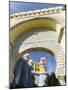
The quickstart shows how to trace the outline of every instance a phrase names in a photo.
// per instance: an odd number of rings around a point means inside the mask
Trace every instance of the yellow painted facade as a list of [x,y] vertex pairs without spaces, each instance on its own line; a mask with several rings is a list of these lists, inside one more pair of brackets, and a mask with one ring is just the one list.
[[[32,30],[32,29],[43,28],[47,28],[47,29],[56,31],[56,25],[58,24],[60,26],[56,21],[48,18],[34,18],[36,19],[28,20],[18,25],[13,28],[11,28],[10,35],[10,42],[13,44],[14,41],[21,33]],[[58,31],[58,28],[57,29]]]
[[[33,50],[40,50],[44,51],[42,50],[46,51],[46,48],[50,54],[49,50],[50,51],[53,53],[54,57],[55,58],[57,63],[56,72],[56,74],[57,78],[60,74],[60,76],[64,76],[65,74],[65,69],[64,71],[65,67],[64,68],[65,64],[65,31],[64,33],[62,38],[60,39],[59,38],[59,34],[60,36],[62,31],[60,30],[63,28],[65,30],[65,9],[63,8],[54,8],[45,10],[42,10],[29,12],[30,13],[25,12],[25,14],[17,14],[10,16],[10,45],[12,52],[13,50],[12,55],[13,59],[12,62],[15,63],[16,63],[16,57],[18,57],[18,55],[24,54],[26,52]],[[48,36],[49,34],[48,35],[47,31],[50,32],[48,31],[56,32],[57,39],[56,41],[52,40],[54,38],[48,38],[49,40],[49,42],[46,38],[45,40],[46,41],[42,42],[37,42],[27,43],[28,40],[26,38],[24,33],[27,33],[28,31],[31,32],[33,32],[31,31],[36,29],[41,29],[41,32],[43,31],[42,29],[44,29],[44,33],[45,33],[47,34],[44,34]],[[23,35],[25,39],[27,44],[23,44],[24,40],[22,43],[21,41],[19,47],[18,44],[17,45],[15,41],[22,35]],[[43,72],[47,70],[44,70],[44,66],[40,65],[41,66],[37,65],[36,67],[36,71],[39,72]],[[11,74],[13,70],[13,68],[11,68],[15,66],[15,64],[12,64],[10,63],[11,70],[10,75],[11,78]],[[38,38],[33,38],[29,37],[28,36],[29,40],[33,41],[34,40],[36,41]],[[42,41],[44,40],[42,39],[45,38],[47,37],[45,35],[44,38],[41,33],[40,35],[39,33],[40,37],[41,37],[42,35],[42,38],[41,38],[39,38],[39,41],[41,39],[43,40]],[[55,39],[56,39],[54,32],[53,34]],[[58,40],[60,40],[60,44],[58,41]],[[61,67],[61,71],[60,73],[60,69]],[[36,37],[38,37],[37,34]],[[15,52],[13,51],[14,49],[15,51]],[[62,61],[62,66],[61,64]],[[44,13],[42,12],[44,11]],[[51,34],[52,36],[52,33]]]

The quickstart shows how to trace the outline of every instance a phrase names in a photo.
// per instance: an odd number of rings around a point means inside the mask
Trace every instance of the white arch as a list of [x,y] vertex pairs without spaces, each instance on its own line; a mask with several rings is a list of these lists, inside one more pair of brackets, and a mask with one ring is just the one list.
[[22,44],[19,49],[19,54],[23,52],[28,49],[35,48],[40,48],[38,47],[42,48],[46,48],[53,52],[54,53],[54,57],[55,57],[57,63],[56,74],[57,78],[59,76],[64,76],[65,74],[64,70],[65,72],[64,68],[65,70],[65,64],[64,66],[65,62],[64,57],[64,53],[60,45],[61,44],[55,43],[57,42],[50,40],[52,41],[48,40],[50,41],[39,42],[29,43]]

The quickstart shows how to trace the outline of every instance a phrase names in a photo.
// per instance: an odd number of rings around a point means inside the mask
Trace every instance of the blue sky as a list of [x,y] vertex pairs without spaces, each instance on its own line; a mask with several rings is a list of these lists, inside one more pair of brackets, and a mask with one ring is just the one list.
[[[31,3],[25,2],[27,3],[23,2],[10,2],[10,14],[15,14],[16,13],[30,11],[39,9],[50,8],[52,7],[65,6],[61,4],[57,5],[59,4],[47,4],[35,3]],[[53,56],[46,52],[43,52],[40,51],[36,52],[30,52],[30,56],[29,57],[35,61],[37,61],[38,62],[41,57],[46,57],[47,59],[47,65],[46,63],[47,70],[49,73],[55,70],[56,66],[56,61]]]
[[50,73],[54,71],[55,71],[56,67],[56,61],[54,57],[50,54],[46,52],[40,51],[35,52],[34,50],[34,52],[30,52],[29,57],[31,59],[35,61],[39,62],[39,61],[41,57],[45,57],[47,60],[46,66],[48,74],[49,73]]
[[45,4],[37,3],[31,3],[25,2],[27,3],[23,2],[12,2],[11,0],[10,5],[10,14],[12,14],[22,12],[30,11],[34,10],[47,8],[61,6],[65,6],[61,4],[49,4],[43,3]]

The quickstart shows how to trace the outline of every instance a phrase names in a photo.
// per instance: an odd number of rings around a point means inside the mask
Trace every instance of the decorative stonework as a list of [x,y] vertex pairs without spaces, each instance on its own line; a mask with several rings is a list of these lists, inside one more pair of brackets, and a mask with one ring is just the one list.
[[20,50],[19,48],[19,53],[25,52],[24,51],[29,49],[36,48],[37,49],[38,47],[40,51],[40,48],[48,49],[54,53],[54,58],[55,58],[57,63],[56,72],[56,76],[64,76],[65,75],[64,68],[65,70],[65,65],[63,64],[65,64],[64,60],[65,62],[64,58],[64,54],[62,49],[60,45],[60,44],[57,43],[51,40],[52,41],[39,42],[35,43],[37,42],[26,44],[21,45]]
[[[16,47],[16,49],[15,48],[15,46],[13,50],[15,50],[15,51],[14,51],[12,52],[15,58],[19,56],[18,55],[20,55],[22,52],[23,54],[26,53],[31,49],[37,48],[36,49],[37,51],[37,49],[40,50],[41,50],[41,47],[43,50],[43,47],[45,52],[47,48],[49,50],[52,52],[53,52],[54,56],[55,60],[56,58],[57,65],[56,70],[56,74],[57,78],[59,76],[64,76],[65,74],[65,62],[64,53],[59,43],[58,43],[54,41],[50,40],[48,41],[34,42],[30,43],[32,42],[28,43],[25,43],[17,47],[21,47],[19,48]],[[18,54],[16,56],[15,52]],[[50,53],[50,52],[49,51],[49,53]],[[15,62],[16,62],[16,61],[15,60]],[[38,48],[39,48],[39,49],[38,49]]]
[[[51,40],[45,40],[44,42],[42,38],[42,41],[38,42],[23,43],[22,41],[19,45],[19,42],[17,42],[17,45],[15,45],[15,40],[20,36],[16,37],[13,43],[14,43],[14,45],[12,45],[11,49],[11,53],[10,60],[11,58],[10,62],[11,60],[10,64],[11,70],[10,77],[11,75],[11,74],[13,71],[13,69],[17,60],[18,55],[23,54],[31,49],[35,49],[35,48],[39,50],[41,50],[41,48],[45,50],[46,52],[46,49],[50,50],[54,55],[55,60],[56,58],[57,65],[55,73],[56,73],[57,78],[60,77],[60,79],[65,76],[65,59],[64,55],[65,56],[63,51],[62,48],[58,42]],[[40,19],[42,17],[47,18],[51,19],[49,20],[53,19],[57,22],[56,23],[58,22],[58,24],[56,24],[56,34],[58,29],[58,34],[60,31],[61,27],[62,27],[66,28],[64,27],[65,25],[65,21],[64,23],[65,17],[65,12],[64,14],[65,8],[63,7],[60,7],[56,8],[42,9],[40,10],[30,11],[22,13],[18,13],[10,16],[10,30],[11,28],[10,35],[12,30],[18,30],[17,31],[19,30],[17,29],[21,30],[21,28],[17,28],[14,29],[14,27],[16,27],[17,24],[17,26],[21,24],[19,23],[24,23],[24,21],[28,22],[27,21],[35,18],[36,20],[37,18]],[[13,36],[15,33],[18,34],[18,33],[14,32],[14,34],[12,34],[12,39],[13,37]],[[24,32],[28,32],[26,31],[24,30]],[[21,34],[23,33],[22,31]],[[63,46],[63,43],[62,44]]]
[[34,16],[46,14],[45,15],[49,14],[58,13],[59,13],[64,10],[64,7],[55,7],[57,8],[53,8],[43,9],[31,11],[20,13],[19,14],[17,13],[13,15],[10,16],[10,18],[24,18]]

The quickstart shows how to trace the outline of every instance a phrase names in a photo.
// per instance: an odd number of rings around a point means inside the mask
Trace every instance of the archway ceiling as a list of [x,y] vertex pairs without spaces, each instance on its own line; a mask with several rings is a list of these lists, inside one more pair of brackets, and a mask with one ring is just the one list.
[[31,19],[20,23],[15,26],[12,28],[11,27],[10,34],[10,44],[11,42],[13,46],[14,41],[18,36],[24,32],[26,32],[33,29],[42,28],[47,28],[44,30],[48,29],[51,30],[56,31],[56,26],[58,23],[54,20],[50,18],[34,18],[36,19]]

